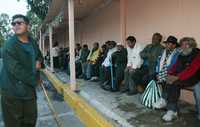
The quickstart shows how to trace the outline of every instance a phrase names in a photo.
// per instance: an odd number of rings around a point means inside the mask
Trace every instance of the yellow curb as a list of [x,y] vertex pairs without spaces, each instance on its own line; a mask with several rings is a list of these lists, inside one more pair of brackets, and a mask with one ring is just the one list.
[[114,127],[114,126],[111,121],[110,121],[105,118],[98,112],[86,102],[78,95],[72,91],[70,89],[69,85],[64,84],[55,77],[52,73],[47,70],[46,70],[42,72],[44,72],[44,73],[52,83],[59,93],[61,93],[64,97],[65,102],[70,105],[70,106],[75,112],[81,121],[88,127]]

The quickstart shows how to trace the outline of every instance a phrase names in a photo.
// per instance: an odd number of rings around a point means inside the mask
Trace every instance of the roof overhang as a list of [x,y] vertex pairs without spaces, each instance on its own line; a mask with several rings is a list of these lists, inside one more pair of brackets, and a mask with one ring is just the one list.
[[[83,19],[97,11],[106,6],[113,1],[111,0],[74,0],[74,8],[75,22],[78,22]],[[51,23],[55,18],[57,16],[63,11],[63,15],[64,21],[66,24],[68,17],[68,0],[52,0],[52,2],[50,4],[47,15],[40,28],[41,29],[45,27],[45,25]]]
[[63,8],[65,4],[65,0],[52,0],[52,2],[50,4],[47,15],[45,18],[44,23],[43,21],[44,24],[47,23],[51,22],[60,12]]

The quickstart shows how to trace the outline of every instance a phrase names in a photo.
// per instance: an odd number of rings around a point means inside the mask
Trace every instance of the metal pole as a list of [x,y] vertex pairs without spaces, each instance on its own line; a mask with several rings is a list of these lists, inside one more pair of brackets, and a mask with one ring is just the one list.
[[41,85],[42,89],[47,101],[48,105],[49,108],[53,115],[53,117],[58,127],[64,127],[63,122],[62,124],[59,118],[59,116],[54,107],[51,101],[50,100],[50,99],[45,88],[43,84],[43,81],[41,81]]
[[42,53],[44,57],[45,55],[45,36],[43,34],[42,39]]
[[69,17],[69,40],[70,56],[70,81],[71,89],[72,91],[76,91],[76,82],[75,67],[75,45],[74,47],[75,43],[75,39],[74,24],[74,0],[68,0],[68,11],[69,15],[68,13]]
[[50,49],[50,69],[53,73],[54,71],[54,66],[52,52],[52,47],[53,49],[52,40],[52,35],[53,29],[51,25],[49,27],[49,35]]
[[40,29],[40,36],[39,47],[41,51],[42,49],[42,31]]
[[127,6],[126,8],[127,2],[126,0],[120,0],[120,28],[121,42],[122,44],[126,45],[125,39],[126,37],[126,20],[127,16],[126,18],[127,12],[126,10]]

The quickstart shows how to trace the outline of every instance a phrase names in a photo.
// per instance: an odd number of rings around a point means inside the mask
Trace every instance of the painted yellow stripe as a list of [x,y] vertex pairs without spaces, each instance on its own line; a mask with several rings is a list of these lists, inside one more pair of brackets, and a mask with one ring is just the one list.
[[69,85],[65,84],[64,84],[59,80],[53,74],[46,70],[44,71],[43,71],[48,78],[52,83],[59,93],[61,93],[64,97],[65,102],[69,104],[70,106],[75,112],[81,121],[88,127],[114,127],[114,126],[111,121],[110,121],[105,118],[85,101],[78,95],[72,91],[70,89]]

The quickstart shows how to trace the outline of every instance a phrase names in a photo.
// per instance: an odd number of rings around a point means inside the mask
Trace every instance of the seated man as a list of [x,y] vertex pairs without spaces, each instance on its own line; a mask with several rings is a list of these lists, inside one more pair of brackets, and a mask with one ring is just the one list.
[[112,54],[117,51],[116,44],[116,42],[114,41],[109,41],[107,45],[108,45],[108,52],[106,57],[102,64],[103,68],[102,66],[104,74],[104,83],[102,84],[102,88],[106,90],[110,90],[112,89],[111,84],[112,83],[111,80],[112,82],[111,77],[112,79],[111,74],[112,58]]
[[114,75],[114,88],[112,88],[112,91],[119,91],[120,87],[121,84],[124,79],[124,73],[121,72],[124,72],[125,69],[127,64],[127,51],[125,47],[124,49],[124,46],[120,44],[118,44],[117,47],[117,51],[112,54],[112,61],[113,67],[115,71],[113,72],[115,72]]
[[87,62],[87,58],[90,52],[89,48],[88,50],[88,45],[86,44],[84,44],[82,50],[81,48],[80,57],[80,61],[82,68],[82,73],[81,78],[86,78],[86,74],[85,76],[86,72]]
[[180,40],[180,46],[181,50],[180,54],[177,59],[176,63],[169,69],[167,78],[166,82],[167,84],[163,91],[166,92],[167,97],[165,98],[166,100],[167,112],[162,118],[165,122],[171,121],[176,118],[177,118],[178,104],[177,104],[180,94],[181,87],[182,88],[190,86],[193,86],[199,82],[200,78],[200,50],[196,48],[197,44],[195,40],[194,39],[189,37],[186,37]]
[[142,72],[144,76],[141,76],[144,78],[140,80],[143,80],[140,87],[142,88],[146,88],[145,87],[151,79],[155,76],[156,72],[155,73],[156,69],[155,70],[157,63],[157,61],[158,57],[162,54],[164,47],[160,44],[162,40],[162,35],[159,33],[154,33],[152,37],[152,43],[147,45],[143,50],[144,51],[140,52],[140,55],[144,61],[144,65],[143,63],[141,74]]
[[87,59],[87,64],[85,77],[86,75],[85,79],[88,80],[90,80],[92,77],[93,75],[93,79],[96,78],[97,78],[98,74],[98,66],[99,66],[97,61],[99,57],[101,51],[99,47],[99,43],[97,42],[96,41],[93,45],[93,48],[91,52],[90,50],[90,53]]
[[82,48],[80,44],[78,43],[77,42],[75,49],[75,66],[76,64],[75,68],[76,72],[76,77],[79,78],[80,78],[80,77],[82,74],[82,68],[80,60],[81,50]]
[[142,75],[140,75],[141,67],[143,63],[143,59],[141,58],[140,53],[144,48],[145,47],[140,44],[136,43],[136,40],[134,36],[129,36],[126,40],[128,44],[127,51],[128,55],[127,56],[128,61],[127,64],[125,71],[124,77],[124,81],[125,85],[123,89],[122,88],[122,92],[124,92],[128,91],[128,95],[138,94],[137,93],[137,86],[136,86],[141,79]]
[[105,42],[105,45],[104,43],[101,47],[101,52],[98,59],[98,64],[100,65],[98,71],[99,69],[99,85],[102,85],[103,84],[105,79],[103,78],[105,78],[104,73],[103,67],[102,64],[105,59],[107,55],[108,49],[106,44],[107,43],[110,41],[106,41],[108,42]]
[[[177,38],[176,38],[173,36],[169,36],[165,42],[164,42],[166,45],[166,49],[162,51],[164,52],[162,54],[158,59],[157,65],[156,68],[157,77],[156,75],[157,83],[162,85],[162,87],[165,87],[166,85],[166,79],[168,71],[169,68],[174,64],[175,64],[176,61],[179,54],[178,48],[176,47],[178,47]],[[164,107],[161,105],[166,105],[166,103],[165,99],[166,93],[163,92],[162,95],[162,97],[155,103],[153,105],[154,108],[159,109],[160,107]]]

